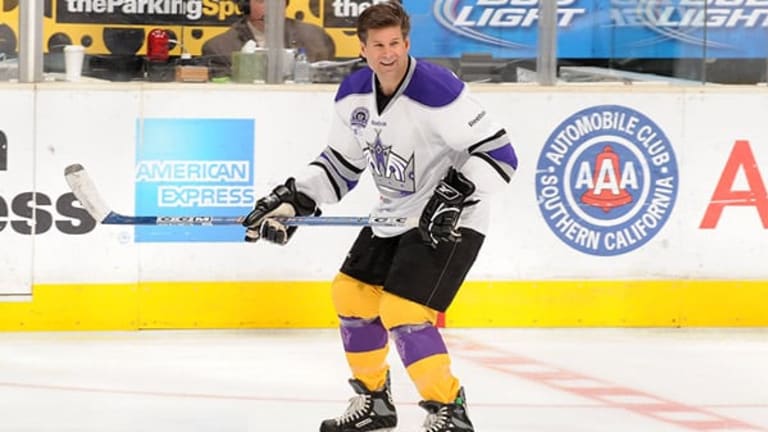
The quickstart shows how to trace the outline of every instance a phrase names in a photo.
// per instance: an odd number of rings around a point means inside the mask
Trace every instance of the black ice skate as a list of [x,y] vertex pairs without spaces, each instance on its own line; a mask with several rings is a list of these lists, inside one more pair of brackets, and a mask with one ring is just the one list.
[[466,402],[463,388],[461,388],[454,402],[449,404],[445,404],[434,401],[422,401],[418,404],[428,412],[427,418],[425,419],[423,432],[475,432],[472,424],[468,417]]
[[369,391],[361,381],[354,379],[348,381],[358,395],[350,399],[350,403],[345,413],[340,417],[323,421],[320,428],[320,432],[384,432],[393,431],[397,423],[397,414],[391,396],[388,377],[383,389],[376,391]]

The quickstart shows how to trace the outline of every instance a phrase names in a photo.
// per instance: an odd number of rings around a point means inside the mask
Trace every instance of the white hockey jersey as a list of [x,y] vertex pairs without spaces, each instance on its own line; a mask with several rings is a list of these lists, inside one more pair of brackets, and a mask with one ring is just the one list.
[[[373,71],[367,68],[351,73],[340,85],[335,100],[335,116],[331,129],[328,146],[297,178],[298,189],[313,198],[319,204],[337,202],[356,185],[366,167],[376,183],[380,196],[370,216],[399,217],[418,217],[449,167],[454,166],[475,184],[476,191],[471,198],[480,202],[467,208],[460,219],[460,225],[485,233],[488,222],[488,195],[510,181],[517,167],[517,158],[505,131],[470,94],[469,88],[450,71],[440,66],[410,58],[409,68],[402,84],[380,113],[377,107],[377,88]],[[401,227],[374,227],[374,233],[382,238],[397,235],[410,229]]]

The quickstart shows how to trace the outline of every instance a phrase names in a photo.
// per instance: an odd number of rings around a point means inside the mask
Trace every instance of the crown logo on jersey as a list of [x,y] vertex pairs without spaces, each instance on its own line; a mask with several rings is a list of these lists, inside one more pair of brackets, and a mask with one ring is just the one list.
[[382,191],[392,191],[394,196],[400,196],[409,195],[415,192],[415,175],[413,155],[407,159],[391,151],[391,146],[385,146],[381,140],[380,135],[381,131],[377,129],[376,138],[373,143],[368,142],[364,152],[369,162],[372,174],[376,183]]

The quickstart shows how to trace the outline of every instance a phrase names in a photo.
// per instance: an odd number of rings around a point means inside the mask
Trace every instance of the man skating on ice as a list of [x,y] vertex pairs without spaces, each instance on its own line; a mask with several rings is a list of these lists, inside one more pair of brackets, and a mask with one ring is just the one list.
[[450,356],[435,324],[439,312],[447,310],[480,250],[488,224],[491,195],[508,184],[517,167],[517,158],[504,129],[473,98],[467,86],[447,69],[409,57],[410,19],[398,2],[390,1],[370,6],[360,16],[356,25],[361,49],[369,67],[352,73],[341,84],[336,94],[334,119],[327,148],[310,165],[258,201],[244,223],[247,241],[266,240],[284,245],[297,229],[277,222],[273,217],[317,214],[319,205],[339,202],[355,185],[366,168],[372,175],[380,194],[371,216],[398,217],[419,216],[419,227],[363,227],[332,284],[332,299],[339,318],[344,350],[354,379],[349,379],[356,395],[343,415],[322,422],[320,432],[364,432],[393,430],[398,420],[390,392],[387,358],[390,338],[423,400],[420,404],[427,412],[423,432],[474,432],[468,413],[463,389],[450,368]]

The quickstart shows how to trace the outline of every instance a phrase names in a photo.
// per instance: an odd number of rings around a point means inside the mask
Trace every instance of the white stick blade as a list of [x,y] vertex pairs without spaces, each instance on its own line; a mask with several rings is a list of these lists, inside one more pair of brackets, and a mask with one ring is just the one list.
[[102,222],[110,212],[109,208],[101,198],[93,182],[83,166],[79,164],[73,164],[66,167],[64,172],[67,183],[77,199],[91,216],[99,222]]

